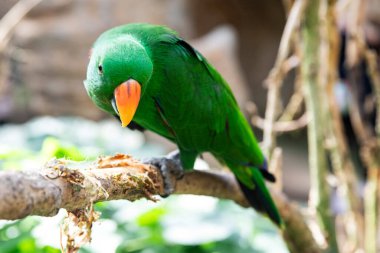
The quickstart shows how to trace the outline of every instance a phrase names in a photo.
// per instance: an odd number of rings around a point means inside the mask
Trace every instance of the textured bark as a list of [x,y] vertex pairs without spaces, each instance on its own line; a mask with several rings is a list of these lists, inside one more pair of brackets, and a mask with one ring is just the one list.
[[29,215],[52,216],[56,214],[60,208],[64,208],[69,211],[84,208],[91,203],[104,200],[127,199],[131,201],[145,197],[153,200],[153,196],[163,192],[162,184],[162,179],[158,170],[147,165],[141,164],[129,157],[124,155],[115,155],[117,156],[101,158],[94,164],[74,164],[61,160],[53,160],[47,163],[41,171],[5,171],[0,173],[0,219],[10,219],[10,220],[23,218]]

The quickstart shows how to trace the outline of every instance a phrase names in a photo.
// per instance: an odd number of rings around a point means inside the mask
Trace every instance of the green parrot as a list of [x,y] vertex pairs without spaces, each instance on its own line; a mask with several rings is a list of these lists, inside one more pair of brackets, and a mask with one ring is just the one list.
[[[268,172],[266,162],[249,124],[240,110],[232,92],[227,83],[215,69],[200,53],[179,37],[175,31],[163,26],[138,23],[116,27],[105,32],[97,39],[90,52],[90,59],[84,83],[89,96],[98,107],[120,119],[123,127],[128,125],[132,128],[147,129],[167,138],[178,145],[179,152],[171,158],[176,158],[184,170],[192,169],[197,156],[204,152],[209,152],[219,161],[229,167],[236,177],[244,194],[251,205],[258,211],[268,216],[276,224],[280,226],[282,222],[278,211],[265,184],[264,179],[275,182],[274,176]],[[167,174],[162,171],[164,179]],[[173,188],[169,188],[169,195]]]

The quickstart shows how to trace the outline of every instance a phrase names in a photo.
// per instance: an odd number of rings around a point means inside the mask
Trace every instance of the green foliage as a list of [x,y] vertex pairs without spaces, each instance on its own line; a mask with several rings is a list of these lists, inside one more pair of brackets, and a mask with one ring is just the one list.
[[6,150],[2,152],[0,152],[0,170],[5,170],[12,169],[14,170],[22,168],[22,163],[19,161],[24,161],[28,159],[32,159],[33,155],[30,151],[22,149],[9,149],[11,150]]
[[47,137],[44,141],[42,145],[42,148],[40,152],[44,157],[51,158],[53,157],[58,158],[63,158],[72,160],[77,161],[81,161],[85,159],[84,155],[81,153],[79,149],[72,145],[63,144],[62,141],[59,140],[53,137]]
[[[151,252],[155,253],[168,252],[176,252],[180,253],[191,252],[239,253],[252,252],[287,252],[274,226],[267,220],[258,215],[250,209],[244,209],[228,201],[221,201],[208,197],[182,196],[172,196],[156,204],[143,200],[131,203],[120,201],[110,202],[106,205],[97,203],[96,209],[102,212],[102,218],[115,223],[112,229],[106,232],[119,238],[119,243],[115,248],[115,252],[123,253],[130,252]],[[97,234],[96,227],[93,233]],[[105,243],[108,239],[103,237]]]
[[154,226],[159,223],[160,219],[167,213],[166,209],[162,208],[155,208],[139,216],[136,221],[137,221],[138,225],[142,226],[143,227],[150,227]]
[[57,253],[61,251],[57,249],[49,246],[42,246],[38,245],[36,241],[31,232],[32,230],[38,223],[35,219],[31,218],[27,218],[21,221],[11,222],[4,225],[2,227],[0,230],[0,251],[3,253],[28,253],[32,252],[39,253]]

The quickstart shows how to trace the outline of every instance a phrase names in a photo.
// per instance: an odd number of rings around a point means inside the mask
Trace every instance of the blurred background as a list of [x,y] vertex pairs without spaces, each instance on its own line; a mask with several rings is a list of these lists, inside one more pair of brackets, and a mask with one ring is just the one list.
[[[222,74],[231,86],[244,112],[249,101],[255,101],[259,115],[265,115],[266,91],[263,83],[273,65],[286,19],[287,6],[291,1],[270,0],[264,1],[239,0],[73,0],[41,0],[6,37],[9,41],[1,52],[0,75],[0,169],[37,169],[52,157],[64,157],[76,160],[93,160],[99,155],[114,154],[118,152],[131,154],[138,158],[163,155],[176,148],[171,143],[151,133],[141,133],[120,128],[119,123],[95,107],[88,97],[83,86],[91,45],[102,32],[114,26],[134,22],[145,22],[166,25],[175,30],[203,54]],[[244,209],[228,201],[217,200],[209,197],[172,196],[157,203],[142,200],[137,202],[117,201],[97,204],[96,209],[102,212],[101,220],[94,225],[92,244],[83,247],[80,252],[222,252],[288,252],[275,227],[251,209]],[[60,213],[56,218],[40,218],[32,217],[16,222],[0,221],[0,252],[59,252],[59,224],[64,214]],[[279,144],[284,150],[283,175],[284,191],[289,197],[302,203],[307,200],[309,185],[306,131],[302,129],[280,137]],[[380,43],[380,8],[377,0],[370,0],[371,11],[366,12],[368,41],[378,47]],[[285,104],[293,92],[293,73],[285,81],[282,97]],[[4,0],[0,2],[0,18],[4,16],[18,1]],[[219,167],[211,158],[207,164],[199,161],[197,167]],[[261,130],[254,129],[257,136],[261,139]]]

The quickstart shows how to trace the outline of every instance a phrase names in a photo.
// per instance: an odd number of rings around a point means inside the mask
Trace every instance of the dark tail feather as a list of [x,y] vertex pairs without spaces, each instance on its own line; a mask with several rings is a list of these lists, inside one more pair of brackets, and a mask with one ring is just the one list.
[[267,170],[260,169],[260,171],[263,177],[270,182],[274,183],[275,181],[276,183],[276,179],[274,175],[272,174]]
[[[259,167],[258,168],[264,178],[268,181],[274,183],[276,180],[275,176],[268,171],[268,167],[267,160],[265,159],[262,165]],[[246,164],[244,165],[246,166],[253,167],[257,167],[254,164],[250,163]]]
[[263,177],[267,180],[273,183],[276,181],[275,176],[268,171],[268,164],[266,159],[265,158],[263,165],[259,167],[259,169]]
[[238,180],[240,187],[246,198],[253,208],[254,207],[258,211],[267,215],[274,223],[280,227],[282,227],[282,220],[273,200],[264,182],[262,170],[254,169],[252,171],[253,176],[253,180],[255,184],[255,188],[251,189],[246,186]]

